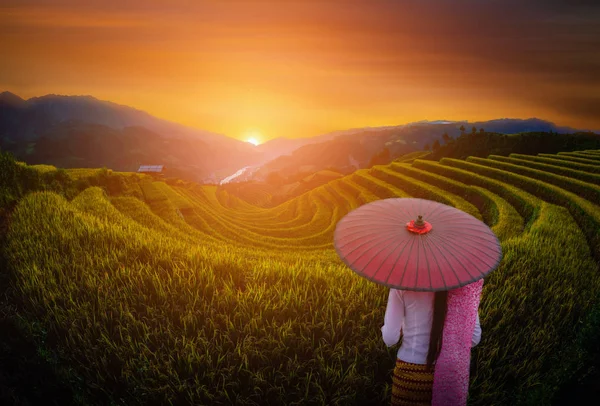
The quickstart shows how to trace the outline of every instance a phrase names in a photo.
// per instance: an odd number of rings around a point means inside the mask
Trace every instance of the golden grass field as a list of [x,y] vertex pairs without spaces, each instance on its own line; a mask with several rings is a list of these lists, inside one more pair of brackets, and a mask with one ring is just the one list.
[[388,404],[391,394],[391,377],[397,347],[386,348],[380,334],[388,290],[360,278],[340,261],[332,245],[336,223],[348,212],[373,200],[394,197],[419,197],[454,206],[484,221],[500,238],[504,256],[499,268],[486,278],[480,310],[483,337],[474,351],[469,405],[551,405],[560,390],[585,363],[591,338],[600,331],[598,313],[600,286],[600,151],[582,151],[574,153],[499,156],[435,162],[418,159],[419,153],[404,161],[365,169],[320,186],[272,208],[261,207],[270,199],[266,189],[230,188],[154,180],[148,176],[95,169],[57,170],[49,166],[15,168],[15,180],[24,169],[29,177],[60,175],[59,179],[15,188],[6,194],[7,229],[5,249],[17,319],[64,381],[69,383],[81,404],[122,404],[361,405]]

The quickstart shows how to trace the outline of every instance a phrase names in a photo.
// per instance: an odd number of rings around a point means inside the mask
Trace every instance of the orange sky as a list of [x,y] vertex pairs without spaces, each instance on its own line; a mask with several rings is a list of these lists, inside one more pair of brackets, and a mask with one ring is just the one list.
[[258,131],[263,138],[311,136],[334,130],[367,126],[392,125],[427,119],[480,120],[508,117],[521,118],[536,117],[579,128],[600,129],[600,8],[591,1],[579,1],[576,6],[557,0],[518,2],[512,0],[483,2],[477,0],[371,1],[183,1],[135,1],[123,2],[56,0],[6,0],[0,6],[0,91],[8,90],[25,98],[47,94],[90,95],[145,110],[159,117],[242,139],[251,131]]

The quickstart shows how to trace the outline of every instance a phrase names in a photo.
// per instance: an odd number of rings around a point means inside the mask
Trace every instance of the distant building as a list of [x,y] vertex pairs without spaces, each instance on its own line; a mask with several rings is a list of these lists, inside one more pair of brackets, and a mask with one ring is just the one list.
[[163,176],[165,167],[164,165],[141,165],[138,170],[137,172],[140,173],[147,173],[154,176]]

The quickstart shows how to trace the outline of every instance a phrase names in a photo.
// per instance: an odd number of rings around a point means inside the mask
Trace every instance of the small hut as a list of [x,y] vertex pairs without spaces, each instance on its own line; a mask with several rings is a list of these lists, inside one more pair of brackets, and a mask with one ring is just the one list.
[[165,166],[163,165],[141,165],[138,170],[137,172],[140,173],[145,173],[151,175],[155,177],[162,177],[164,176],[164,172]]

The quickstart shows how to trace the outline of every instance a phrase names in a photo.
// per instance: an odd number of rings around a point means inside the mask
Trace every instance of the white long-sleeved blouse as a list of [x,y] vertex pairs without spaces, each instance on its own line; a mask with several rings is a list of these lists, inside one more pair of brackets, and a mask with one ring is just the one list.
[[[406,362],[418,364],[426,364],[430,336],[433,317],[433,310],[434,292],[419,292],[390,289],[384,320],[384,324],[381,329],[384,342],[389,347],[398,343],[402,331],[403,341],[397,353],[397,358]],[[472,340],[472,346],[478,345],[481,338],[481,329],[478,314]]]

